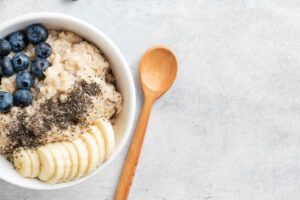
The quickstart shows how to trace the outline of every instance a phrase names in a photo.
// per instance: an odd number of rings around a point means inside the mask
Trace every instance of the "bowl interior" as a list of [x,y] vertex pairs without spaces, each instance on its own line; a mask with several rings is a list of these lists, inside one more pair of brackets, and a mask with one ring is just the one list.
[[110,62],[113,73],[117,81],[117,88],[121,93],[123,97],[123,105],[121,113],[117,117],[114,127],[116,142],[116,149],[111,157],[94,172],[87,176],[71,182],[53,185],[46,184],[34,179],[26,179],[20,176],[13,168],[12,164],[2,157],[4,156],[0,156],[0,178],[6,181],[19,186],[32,189],[56,189],[71,186],[86,180],[102,170],[108,165],[109,165],[124,145],[130,134],[133,122],[135,110],[135,91],[131,74],[128,66],[124,58],[119,50],[111,41],[111,40],[100,31],[87,23],[76,18],[61,14],[47,13],[35,13],[37,14],[32,14],[21,16],[6,22],[0,25],[0,38],[4,37],[8,34],[15,31],[24,29],[28,25],[36,23],[41,23],[50,29],[67,30],[79,34],[86,40],[94,44],[100,48]]

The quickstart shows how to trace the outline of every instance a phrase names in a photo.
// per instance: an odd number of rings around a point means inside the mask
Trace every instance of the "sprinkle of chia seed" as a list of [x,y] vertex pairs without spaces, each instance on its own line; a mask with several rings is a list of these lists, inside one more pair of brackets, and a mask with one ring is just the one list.
[[86,128],[88,125],[87,118],[89,114],[88,111],[92,104],[92,96],[102,94],[101,87],[96,83],[88,83],[85,81],[81,81],[76,84],[68,94],[66,100],[62,101],[58,98],[48,100],[39,107],[32,115],[28,115],[25,110],[20,110],[17,114],[17,119],[9,123],[8,127],[10,127],[8,137],[10,145],[5,149],[5,153],[9,159],[10,158],[14,150],[20,147],[29,148],[35,148],[43,144],[47,143],[47,134],[53,127],[57,128],[59,134],[62,130],[66,130],[70,125],[79,125]]
[[82,81],[81,80],[80,85],[84,93],[88,95],[93,96],[97,95],[101,93],[101,89],[99,85],[96,83],[89,83],[89,85],[86,81]]

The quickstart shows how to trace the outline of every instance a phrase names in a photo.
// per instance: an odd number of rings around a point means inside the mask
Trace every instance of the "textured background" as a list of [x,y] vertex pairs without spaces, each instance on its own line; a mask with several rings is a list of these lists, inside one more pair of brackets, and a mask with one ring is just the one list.
[[[120,48],[128,60],[138,89],[137,65],[141,55],[150,46],[161,43],[171,47],[177,54],[180,66],[178,77],[174,86],[154,107],[140,162],[130,196],[131,200],[300,200],[300,194],[300,20],[300,0],[204,0],[200,1],[160,0],[79,0],[75,2],[64,0],[0,0],[0,21],[25,13],[41,11],[52,11],[70,14],[86,20],[105,32]],[[103,173],[80,185],[67,189],[46,192],[21,189],[0,181],[0,200],[95,200],[111,200],[125,156],[125,151]],[[138,92],[138,111],[143,97]]]

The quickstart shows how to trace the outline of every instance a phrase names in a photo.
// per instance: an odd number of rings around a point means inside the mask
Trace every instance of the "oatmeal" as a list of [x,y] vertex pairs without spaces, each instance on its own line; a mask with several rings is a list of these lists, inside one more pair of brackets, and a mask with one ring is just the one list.
[[[32,94],[32,104],[26,107],[12,107],[8,113],[0,113],[0,129],[2,130],[0,134],[0,154],[8,153],[18,147],[31,147],[55,141],[70,140],[78,138],[81,133],[85,132],[90,124],[94,121],[100,118],[105,118],[113,121],[115,115],[121,111],[122,102],[122,98],[120,94],[116,89],[114,85],[114,79],[109,67],[109,63],[99,49],[79,36],[71,32],[50,30],[48,38],[46,42],[51,45],[52,49],[51,55],[48,59],[50,63],[50,67],[45,70],[45,77],[42,79],[36,79],[34,85],[30,90]],[[0,86],[1,91],[12,93],[16,90],[16,75],[9,77],[3,77]],[[30,43],[24,51],[32,61],[35,55],[34,46]],[[8,56],[12,57],[12,53]]]

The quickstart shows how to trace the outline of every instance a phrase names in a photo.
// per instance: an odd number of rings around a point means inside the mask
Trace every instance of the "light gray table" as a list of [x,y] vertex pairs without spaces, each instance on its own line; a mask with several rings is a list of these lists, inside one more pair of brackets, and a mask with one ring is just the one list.
[[[41,11],[51,11],[67,13],[86,20],[105,32],[120,48],[128,60],[138,89],[137,66],[140,57],[145,50],[155,44],[164,44],[172,48],[177,54],[180,66],[177,80],[174,86],[154,107],[140,162],[130,196],[131,200],[300,200],[300,16],[300,0],[205,0],[201,1],[149,0],[112,0],[108,1],[80,0],[74,2],[59,0],[0,0],[0,21],[25,13]],[[46,192],[25,190],[0,181],[0,200],[108,200],[112,198],[125,155],[125,151],[118,157],[110,168],[83,184],[67,189]],[[138,105],[140,109],[142,96],[139,92]]]

